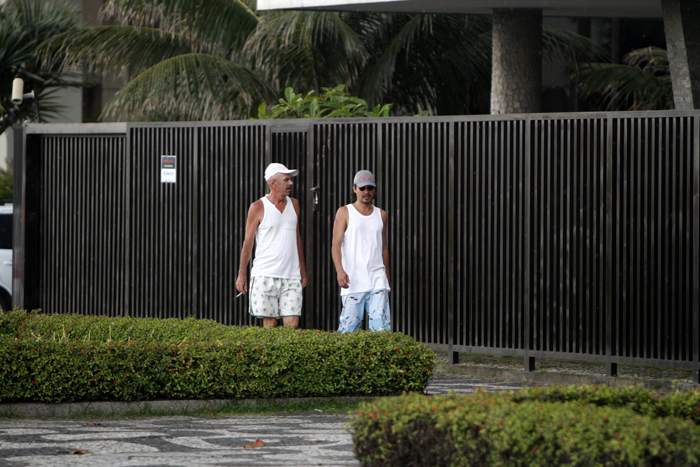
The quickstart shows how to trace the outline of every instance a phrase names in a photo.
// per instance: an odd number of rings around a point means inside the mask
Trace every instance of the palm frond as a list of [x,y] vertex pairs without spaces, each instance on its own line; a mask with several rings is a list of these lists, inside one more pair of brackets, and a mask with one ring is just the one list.
[[0,15],[4,16],[0,24],[0,73],[6,72],[13,73],[20,66],[26,69],[38,69],[39,65],[35,56],[35,51],[41,43],[54,35],[77,29],[78,25],[74,10],[58,2],[54,4],[50,2],[46,3],[38,0],[12,0],[0,6]]
[[633,51],[624,58],[626,64],[596,63],[588,63],[580,66],[574,77],[578,81],[581,92],[586,96],[597,97],[608,110],[661,110],[674,108],[672,87],[666,51],[658,48],[647,47]]
[[[38,104],[45,116],[61,110],[51,98],[52,91],[58,88],[80,87],[85,84],[81,77],[70,73],[66,73],[58,66],[48,66],[37,59],[37,48],[42,42],[56,34],[77,30],[78,24],[74,9],[61,2],[46,2],[39,0],[10,0],[0,6],[0,83],[0,88],[8,91],[0,94],[0,106],[3,110],[3,120],[0,126],[0,133],[13,122],[33,117]],[[10,90],[12,86],[12,80],[19,75],[25,79],[25,92],[34,91],[37,97],[32,101],[26,100],[18,107],[11,103]]]
[[45,88],[35,97],[35,101],[32,102],[28,102],[29,109],[29,113],[33,113],[31,118],[35,120],[37,116],[37,109],[39,110],[42,122],[48,119],[60,117],[65,117],[68,107],[61,102],[65,102],[65,94],[59,95],[59,91],[63,91],[64,86],[50,86]]
[[260,103],[271,99],[272,92],[265,82],[252,72],[238,64],[223,58],[207,54],[186,54],[165,60],[146,70],[127,84],[107,106],[103,116],[113,116],[123,119],[143,118],[153,114],[164,116],[169,120],[217,120],[249,118]]
[[231,58],[241,49],[248,37],[257,28],[258,20],[255,10],[240,0],[148,0],[108,0],[102,10],[102,16],[121,24],[161,29],[180,36],[182,40],[186,40],[191,44],[207,44],[207,50],[192,47],[194,51],[210,53],[224,57]]
[[116,70],[125,75],[138,73],[160,61],[185,53],[193,52],[188,44],[182,42],[178,36],[157,29],[118,25],[94,27],[57,35],[45,42],[40,50],[47,64],[51,65],[60,63],[64,70],[80,65],[85,66],[88,71],[101,71]]
[[657,47],[646,47],[641,49],[633,50],[624,57],[624,62],[631,66],[643,68],[646,72],[662,75],[669,75],[670,71],[667,50]]
[[32,40],[28,31],[23,31],[18,24],[11,22],[0,22],[0,73],[9,77],[14,77],[17,71],[26,61],[30,60],[37,44]]
[[383,35],[387,41],[381,53],[375,56],[360,80],[358,94],[365,96],[372,104],[384,101],[394,103],[392,110],[396,114],[414,114],[426,109],[434,113],[468,113],[477,96],[487,94],[490,74],[490,23],[482,18],[456,15],[408,15],[393,23],[393,33]]
[[549,63],[553,63],[559,58],[563,59],[569,69],[575,69],[578,64],[596,61],[609,61],[610,57],[609,52],[591,39],[578,34],[572,31],[549,25],[543,25],[543,60]]
[[255,70],[266,79],[279,91],[288,86],[293,86],[299,89],[315,89],[319,92],[322,87],[331,87],[341,84],[346,84],[357,75],[366,60],[367,54],[361,39],[351,27],[342,19],[340,14],[332,12],[303,12],[291,11],[269,13],[261,16],[259,25],[246,44],[244,51],[251,59]]
[[[362,81],[361,89],[366,89],[370,94],[367,98],[372,102],[376,102],[383,93],[390,92],[392,85],[392,79],[395,75],[396,71],[396,63],[400,54],[403,53],[410,55],[411,44],[422,31],[423,15],[415,15],[391,38],[389,44],[383,49],[381,54],[376,59],[369,70],[364,75]],[[370,87],[365,83],[373,83]]]
[[15,8],[15,15],[17,22],[23,25],[26,31],[30,33],[33,37],[34,43],[39,44],[44,40],[56,34],[78,27],[77,15],[74,7],[64,1],[43,2],[35,0],[10,0],[5,4]]

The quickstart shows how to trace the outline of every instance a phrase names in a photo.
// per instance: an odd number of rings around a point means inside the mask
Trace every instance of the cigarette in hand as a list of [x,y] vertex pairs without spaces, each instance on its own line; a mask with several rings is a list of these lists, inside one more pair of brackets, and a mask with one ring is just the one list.
[[245,292],[242,292],[238,294],[238,296],[237,294],[235,298],[237,298],[245,294],[243,293]]

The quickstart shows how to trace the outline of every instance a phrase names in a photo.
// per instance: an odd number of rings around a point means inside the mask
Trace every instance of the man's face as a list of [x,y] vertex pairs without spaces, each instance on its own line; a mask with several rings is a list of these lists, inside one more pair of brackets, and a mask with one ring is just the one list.
[[293,183],[292,176],[288,174],[278,174],[273,178],[273,182],[275,186],[286,195],[288,196],[291,194]]
[[370,204],[374,198],[376,191],[376,187],[372,186],[366,186],[361,188],[354,185],[353,190],[356,195],[358,200],[365,204]]

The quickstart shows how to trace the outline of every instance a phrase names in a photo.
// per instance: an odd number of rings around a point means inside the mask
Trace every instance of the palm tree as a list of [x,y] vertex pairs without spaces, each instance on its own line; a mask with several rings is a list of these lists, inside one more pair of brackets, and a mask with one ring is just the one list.
[[[37,0],[12,0],[0,5],[0,90],[0,105],[2,109],[2,120],[0,120],[0,134],[16,122],[27,119],[37,119],[40,112],[44,117],[59,114],[61,109],[54,99],[56,91],[61,88],[84,86],[84,82],[68,69],[62,69],[58,64],[61,59],[60,55],[56,57],[56,66],[44,66],[37,59],[37,48],[47,39],[58,34],[78,30],[78,23],[75,11],[62,4]],[[25,100],[18,107],[11,102],[11,92],[13,80],[19,76],[25,80],[24,88],[26,92],[34,91],[35,96],[34,100]]]
[[640,49],[634,50],[623,58],[624,64],[604,63],[589,63],[583,64],[573,77],[579,82],[579,88],[585,96],[597,98],[606,110],[665,110],[674,108],[672,85],[667,53],[665,49],[654,47],[647,47]]
[[413,15],[397,15],[389,20],[388,15],[377,15],[379,20],[370,21],[360,18],[356,20],[360,27],[368,31],[378,23],[382,30],[377,34],[367,34],[369,49],[373,51],[371,61],[357,84],[360,94],[366,95],[369,101],[389,101],[395,103],[395,109],[404,114],[411,114],[426,110],[433,114],[443,115],[488,112],[491,67],[490,60],[491,41],[489,17],[478,16],[417,14]]
[[[261,100],[269,103],[287,87],[306,92],[344,85],[348,91],[368,101],[370,107],[392,101],[394,114],[408,115],[428,110],[432,114],[459,114],[488,111],[490,79],[491,26],[489,18],[451,15],[309,12],[277,12],[256,16],[254,0],[148,0],[108,0],[103,13],[117,24],[87,29],[79,33],[67,34],[52,41],[48,51],[67,55],[71,60],[68,65],[87,64],[90,69],[117,69],[131,80],[105,108],[105,114],[126,118],[156,117],[184,120],[248,118]],[[550,56],[561,55],[573,62],[592,59],[590,41],[570,33],[550,28],[545,30],[544,52]]]
[[[262,15],[258,26],[246,44],[244,51],[254,60],[254,68],[279,92],[287,86],[316,91],[342,83],[352,92],[374,105],[389,102],[393,103],[392,111],[396,114],[410,115],[426,110],[439,115],[488,112],[491,62],[491,22],[489,17],[458,15],[306,12],[276,12]],[[590,60],[605,53],[588,39],[563,29],[545,26],[543,40],[545,58],[551,60],[559,56],[572,67],[578,62]]]
[[180,0],[108,0],[103,8],[103,16],[114,24],[89,28],[55,37],[44,49],[48,62],[52,63],[56,56],[65,55],[64,67],[83,65],[90,71],[104,72],[112,69],[129,79],[128,83],[106,107],[102,116],[115,116],[119,118],[147,118],[157,115],[164,120],[213,120],[247,118],[259,103],[270,99],[273,94],[269,86],[247,66],[241,50],[248,36],[257,27],[258,19],[252,8],[241,0],[216,0],[202,1]]
[[282,90],[289,87],[305,90],[314,90],[318,95],[324,87],[331,87],[352,82],[365,65],[369,55],[361,37],[343,18],[342,14],[325,12],[302,12],[290,11],[267,13],[261,16],[257,26],[246,42],[243,53],[251,60],[253,68],[282,96]]

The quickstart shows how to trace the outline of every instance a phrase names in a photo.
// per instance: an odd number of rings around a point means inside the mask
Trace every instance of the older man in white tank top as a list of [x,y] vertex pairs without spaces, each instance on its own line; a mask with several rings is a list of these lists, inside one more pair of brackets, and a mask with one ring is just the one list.
[[373,331],[391,331],[389,299],[389,252],[386,239],[388,217],[386,212],[372,204],[376,193],[376,179],[370,171],[362,170],[354,176],[353,189],[356,199],[353,203],[339,208],[336,215],[333,232],[332,255],[336,270],[338,283],[341,288],[341,298],[343,306],[338,330],[344,333],[353,332],[361,325],[366,311],[369,318],[368,328]]
[[269,194],[252,203],[249,209],[236,287],[239,292],[245,293],[249,292],[246,270],[251,256],[254,243],[256,247],[250,282],[249,311],[252,316],[263,319],[263,327],[276,327],[281,317],[285,327],[298,328],[302,304],[302,289],[307,283],[307,278],[298,220],[300,211],[299,202],[290,196],[293,183],[292,178],[298,174],[297,170],[289,169],[278,163],[272,163],[266,168],[265,177],[270,189]]

